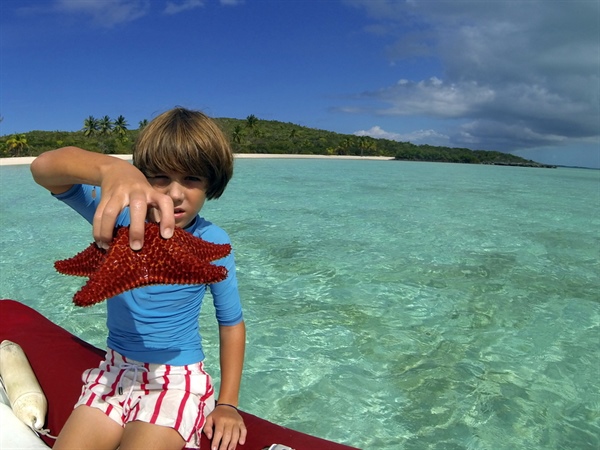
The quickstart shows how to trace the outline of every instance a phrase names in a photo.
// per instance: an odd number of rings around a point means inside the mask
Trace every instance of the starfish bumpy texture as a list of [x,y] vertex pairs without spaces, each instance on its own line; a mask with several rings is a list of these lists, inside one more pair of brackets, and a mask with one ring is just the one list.
[[209,284],[224,280],[227,276],[227,268],[210,263],[228,255],[231,250],[230,244],[216,244],[205,241],[179,228],[175,228],[173,236],[169,239],[161,238],[158,224],[146,223],[143,249],[136,252],[129,247],[129,227],[118,227],[109,250],[103,250],[93,243],[87,248],[71,258],[55,262],[54,266],[58,272],[68,275],[83,276],[90,278],[87,282],[73,297],[73,302],[79,306],[89,306],[134,288],[154,284]]

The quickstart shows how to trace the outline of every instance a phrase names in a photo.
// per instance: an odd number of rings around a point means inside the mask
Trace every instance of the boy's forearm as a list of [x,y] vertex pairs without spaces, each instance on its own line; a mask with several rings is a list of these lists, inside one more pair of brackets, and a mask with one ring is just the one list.
[[60,193],[65,191],[71,186],[78,183],[96,185],[101,184],[104,173],[128,162],[103,154],[88,151],[75,147],[65,147],[59,149],[43,153],[34,160],[31,165],[31,171],[35,181],[42,186],[54,193]]
[[219,403],[227,403],[236,406],[238,405],[239,395],[244,359],[246,334],[244,322],[233,326],[219,326],[220,342],[220,357],[221,377],[220,390],[218,398]]

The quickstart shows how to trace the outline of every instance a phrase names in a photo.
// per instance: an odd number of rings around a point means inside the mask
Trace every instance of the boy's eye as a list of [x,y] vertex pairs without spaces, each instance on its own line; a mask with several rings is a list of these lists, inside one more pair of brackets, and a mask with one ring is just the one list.
[[204,183],[206,179],[204,176],[188,175],[181,177],[177,176],[173,178],[171,176],[163,174],[148,174],[146,176],[149,182],[154,185],[161,186],[165,186],[175,180],[182,183],[191,184]]
[[163,175],[157,174],[159,175],[147,175],[147,178],[150,183],[156,185],[165,185],[169,183],[170,182],[169,178],[165,175]]

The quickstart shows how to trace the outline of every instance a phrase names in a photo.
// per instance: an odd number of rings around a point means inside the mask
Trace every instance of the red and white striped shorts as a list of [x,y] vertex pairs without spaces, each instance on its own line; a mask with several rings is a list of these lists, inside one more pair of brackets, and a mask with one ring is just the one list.
[[143,363],[130,360],[109,348],[105,359],[98,368],[86,370],[81,377],[84,383],[81,395],[75,407],[85,405],[99,409],[116,422],[123,426],[132,421],[140,421],[173,428],[178,431],[186,442],[186,448],[198,449],[200,444],[200,434],[207,416],[214,408],[214,389],[209,375],[204,371],[202,362],[184,366],[177,366]]

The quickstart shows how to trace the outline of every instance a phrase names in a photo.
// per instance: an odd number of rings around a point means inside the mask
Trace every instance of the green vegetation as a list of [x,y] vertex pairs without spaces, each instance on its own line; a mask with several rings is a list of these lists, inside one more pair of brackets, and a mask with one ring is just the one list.
[[[234,152],[240,153],[324,155],[387,156],[399,160],[480,164],[513,165],[533,167],[553,167],[502,152],[431,146],[362,136],[349,135],[305,127],[291,123],[261,120],[254,115],[250,115],[245,119],[218,118],[216,120],[230,139]],[[147,120],[140,121],[138,129],[132,130],[128,129],[129,125],[124,117],[120,116],[114,121],[107,116],[97,119],[93,115],[83,120],[83,129],[75,132],[51,131],[33,131],[16,135],[0,136],[0,157],[25,156],[36,156],[46,151],[64,146],[71,145],[102,153],[117,154],[129,154],[140,130],[148,124]]]

